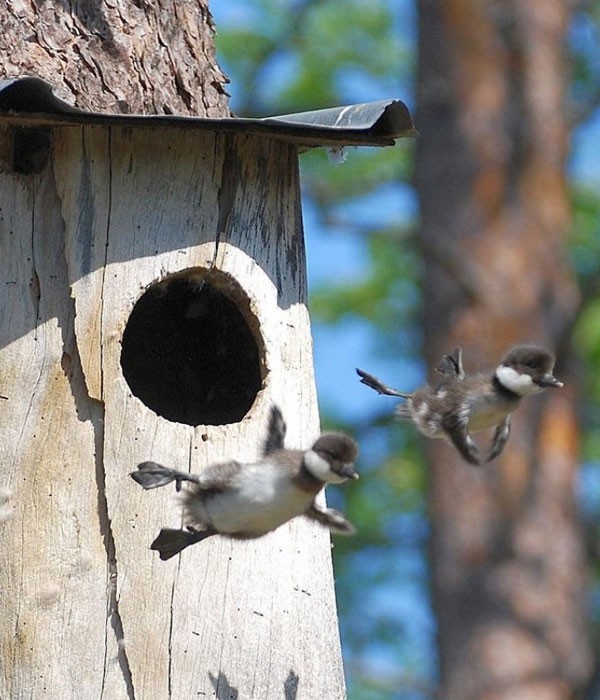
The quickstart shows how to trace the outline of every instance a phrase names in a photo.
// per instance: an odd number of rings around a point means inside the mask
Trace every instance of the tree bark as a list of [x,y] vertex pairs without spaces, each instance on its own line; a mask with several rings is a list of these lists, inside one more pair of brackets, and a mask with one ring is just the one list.
[[433,599],[439,625],[442,696],[447,700],[567,699],[585,681],[591,664],[584,614],[584,555],[572,489],[579,451],[574,378],[568,358],[568,336],[579,301],[565,249],[570,220],[565,180],[567,132],[565,101],[567,74],[563,51],[570,4],[564,0],[500,3],[490,0],[420,0],[417,126],[420,130],[415,177],[422,210],[421,240],[424,260],[424,311],[425,353],[430,368],[457,345],[464,346],[466,371],[495,367],[505,350],[514,342],[537,341],[558,353],[557,371],[566,388],[525,400],[514,417],[511,438],[501,458],[479,469],[464,464],[452,448],[437,441],[429,441],[432,581]]
[[83,109],[119,113],[176,114],[196,116],[222,117],[228,115],[228,96],[224,89],[227,79],[216,64],[213,38],[214,28],[207,0],[138,0],[110,2],[101,0],[49,0],[25,3],[18,0],[6,0],[2,12],[0,38],[0,78],[7,79],[31,75],[45,79],[56,88],[56,94]]

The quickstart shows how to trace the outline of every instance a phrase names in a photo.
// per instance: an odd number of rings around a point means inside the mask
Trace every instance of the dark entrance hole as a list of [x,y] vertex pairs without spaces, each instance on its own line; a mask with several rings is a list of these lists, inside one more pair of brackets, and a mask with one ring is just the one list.
[[249,299],[237,282],[223,272],[194,269],[175,274],[148,288],[135,305],[126,326],[122,341],[121,364],[125,379],[134,395],[159,415],[169,420],[196,426],[200,424],[222,425],[241,421],[252,405],[262,384],[261,367],[261,353],[257,344],[259,338],[258,321],[250,309]]

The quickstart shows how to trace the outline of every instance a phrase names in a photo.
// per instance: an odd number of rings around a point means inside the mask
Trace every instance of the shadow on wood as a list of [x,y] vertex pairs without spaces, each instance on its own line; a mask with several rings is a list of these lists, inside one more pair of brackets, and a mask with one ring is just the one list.
[[237,689],[229,684],[226,674],[220,671],[217,678],[210,671],[208,675],[215,691],[217,700],[238,700],[239,694]]

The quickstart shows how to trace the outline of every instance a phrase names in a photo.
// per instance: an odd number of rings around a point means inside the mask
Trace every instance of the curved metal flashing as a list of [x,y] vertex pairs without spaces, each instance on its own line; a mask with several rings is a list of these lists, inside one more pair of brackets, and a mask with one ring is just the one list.
[[393,99],[314,111],[256,119],[232,117],[224,118],[207,118],[167,115],[136,115],[88,112],[72,106],[55,96],[51,85],[38,77],[23,77],[14,80],[0,81],[0,124],[19,126],[72,126],[90,124],[122,126],[178,128],[250,133],[257,133],[283,140],[303,147],[357,145],[382,146],[393,145],[397,138],[417,135],[409,111],[403,102]]

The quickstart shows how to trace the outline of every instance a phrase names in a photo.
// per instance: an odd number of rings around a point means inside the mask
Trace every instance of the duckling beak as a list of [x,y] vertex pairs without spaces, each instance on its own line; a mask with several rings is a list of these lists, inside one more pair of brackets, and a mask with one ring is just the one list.
[[348,463],[343,465],[339,472],[340,475],[346,478],[355,480],[359,478],[359,474],[355,470],[353,463]]
[[562,382],[552,375],[547,373],[542,379],[538,380],[537,384],[541,387],[550,387],[559,388],[564,386],[563,382]]

